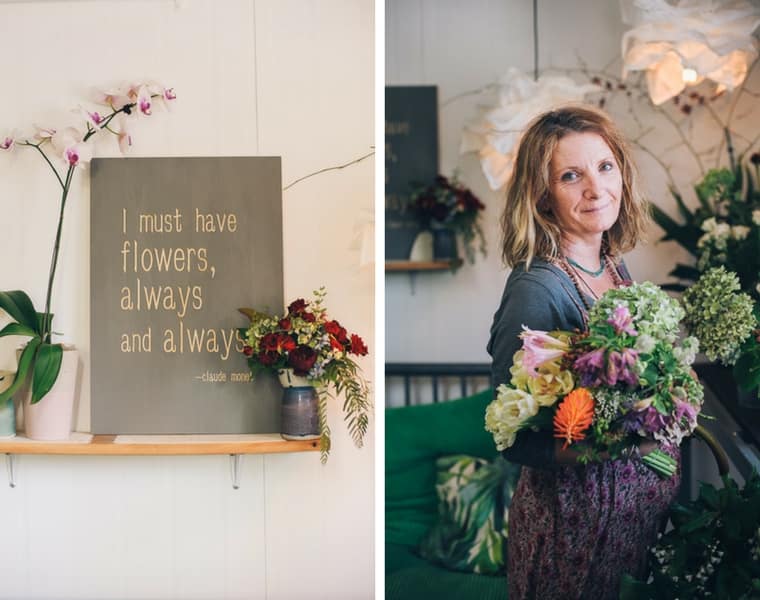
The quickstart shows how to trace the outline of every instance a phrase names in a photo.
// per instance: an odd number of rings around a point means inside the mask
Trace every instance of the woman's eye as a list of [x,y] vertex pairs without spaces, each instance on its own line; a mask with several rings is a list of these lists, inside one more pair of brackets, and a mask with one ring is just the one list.
[[600,165],[600,170],[603,171],[610,171],[614,169],[614,165],[612,162],[606,161]]
[[560,178],[561,182],[570,182],[574,181],[578,178],[578,174],[576,172],[570,171],[562,174]]

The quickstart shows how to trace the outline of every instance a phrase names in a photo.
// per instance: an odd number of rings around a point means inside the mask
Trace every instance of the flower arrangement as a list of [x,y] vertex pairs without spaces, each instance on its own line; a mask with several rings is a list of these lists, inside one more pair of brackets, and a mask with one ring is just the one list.
[[662,535],[651,551],[651,577],[646,581],[637,581],[628,575],[623,578],[620,600],[670,600],[674,598],[741,598],[745,599],[756,598],[760,595],[760,476],[754,470],[742,489],[727,475],[723,476],[723,489],[717,489],[711,485],[702,482],[698,498],[683,505],[677,504],[672,507],[669,516],[674,528]]
[[11,386],[0,394],[0,402],[7,400],[30,378],[32,382],[31,403],[39,402],[53,386],[59,374],[63,351],[62,344],[52,344],[52,293],[60,248],[65,210],[75,172],[79,168],[85,168],[93,156],[93,137],[104,131],[116,136],[120,150],[124,152],[133,144],[128,121],[136,115],[147,117],[151,116],[155,104],[165,105],[177,98],[174,90],[153,82],[141,82],[105,91],[97,91],[93,102],[103,108],[90,111],[81,107],[76,111],[84,120],[83,124],[55,129],[38,127],[34,135],[22,135],[15,131],[0,137],[0,150],[9,152],[19,148],[34,149],[48,165],[60,186],[61,192],[58,222],[53,245],[44,312],[38,313],[28,295],[22,291],[0,292],[0,306],[14,321],[0,331],[0,336],[27,336],[31,338],[21,354],[15,379]]
[[669,274],[680,279],[681,283],[667,284],[664,288],[682,291],[703,273],[711,268],[722,266],[738,275],[741,289],[751,295],[756,301],[760,300],[760,285],[758,278],[760,270],[760,194],[753,179],[760,179],[760,153],[753,153],[746,164],[739,161],[733,169],[711,169],[694,188],[699,202],[698,206],[693,212],[676,191],[672,190],[683,222],[677,222],[658,207],[652,206],[653,216],[658,224],[667,232],[663,240],[674,240],[696,259],[696,267],[679,263]]
[[276,373],[285,369],[292,369],[295,375],[305,377],[317,388],[319,399],[319,420],[321,439],[320,445],[322,462],[326,462],[331,446],[330,431],[327,421],[327,407],[328,387],[333,386],[335,394],[346,393],[343,408],[349,433],[357,447],[362,447],[368,424],[370,408],[369,387],[352,356],[365,356],[369,352],[360,335],[349,333],[337,320],[328,318],[327,311],[324,306],[325,288],[314,291],[314,300],[310,301],[300,298],[291,302],[283,316],[272,316],[250,309],[239,309],[252,321],[247,329],[241,329],[241,335],[245,341],[244,352],[254,377],[262,371]]
[[[641,438],[677,445],[695,429],[703,397],[702,387],[691,375],[690,366],[697,352],[698,341],[691,336],[678,343],[679,323],[685,314],[680,305],[657,286],[647,282],[607,291],[589,312],[589,327],[586,333],[523,331],[523,347],[514,356],[510,384],[498,386],[496,398],[486,410],[486,429],[492,433],[498,449],[502,450],[512,445],[520,431],[526,429],[553,429],[553,435],[580,453],[583,462],[598,460],[606,453],[610,458],[623,457]],[[662,476],[671,476],[675,471],[675,461],[663,451],[655,450],[642,458],[643,462]]]
[[485,207],[477,197],[454,176],[450,179],[439,174],[430,185],[417,187],[410,196],[408,208],[417,219],[422,227],[427,228],[435,225],[447,228],[462,236],[463,244],[466,256],[470,263],[474,263],[476,250],[474,246],[477,240],[477,249],[484,257],[486,253],[485,238],[479,220],[481,212]]

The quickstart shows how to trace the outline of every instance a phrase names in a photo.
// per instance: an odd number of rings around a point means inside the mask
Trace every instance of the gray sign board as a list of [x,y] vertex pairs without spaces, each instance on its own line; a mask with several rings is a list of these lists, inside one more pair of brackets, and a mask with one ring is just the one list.
[[283,309],[283,273],[281,165],[280,157],[218,157],[214,158],[110,158],[93,160],[91,178],[91,428],[95,434],[270,433],[279,431],[280,386],[272,376],[259,376],[252,382],[237,330],[247,325],[247,319],[236,311],[241,306],[279,315]]

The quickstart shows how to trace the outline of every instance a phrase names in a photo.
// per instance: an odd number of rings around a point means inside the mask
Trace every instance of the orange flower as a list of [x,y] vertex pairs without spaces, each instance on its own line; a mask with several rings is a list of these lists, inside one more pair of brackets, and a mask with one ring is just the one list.
[[589,391],[584,388],[577,388],[568,394],[559,405],[553,420],[555,438],[565,439],[563,450],[571,443],[585,438],[584,432],[592,423],[594,411],[594,401]]

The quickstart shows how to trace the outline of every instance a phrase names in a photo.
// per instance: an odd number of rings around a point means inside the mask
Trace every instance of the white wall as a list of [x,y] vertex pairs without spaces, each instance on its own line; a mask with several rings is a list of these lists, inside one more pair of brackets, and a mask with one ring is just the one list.
[[[508,274],[500,262],[498,221],[502,208],[501,194],[489,190],[476,156],[458,154],[462,126],[476,115],[477,104],[484,99],[475,95],[456,97],[496,81],[511,66],[533,74],[533,30],[532,3],[526,0],[473,0],[466,3],[455,0],[386,0],[386,82],[393,85],[438,85],[439,103],[440,172],[450,174],[458,167],[461,179],[486,203],[484,223],[489,252],[473,266],[466,265],[454,275],[447,272],[416,275],[413,293],[408,274],[386,274],[386,360],[390,362],[491,362],[485,350],[489,328]],[[620,40],[627,27],[622,24],[618,3],[607,0],[539,0],[540,70],[579,69],[582,63],[594,71],[611,64],[609,73],[620,76]],[[629,102],[623,93],[608,109],[630,138],[637,138],[645,129],[652,128],[640,141],[671,165],[672,175],[689,202],[696,202],[689,185],[700,177],[695,161],[684,149],[671,121],[652,110],[647,99]],[[635,279],[663,283],[677,260],[687,260],[687,255],[673,242],[654,244],[663,234],[654,226],[649,233],[650,244],[639,247],[626,258]],[[652,201],[675,215],[675,203],[667,190],[665,174],[653,157],[636,150],[644,187]],[[688,120],[676,112],[675,123],[684,121],[686,134],[701,152],[717,145],[723,134],[705,108],[696,110]],[[736,148],[743,149],[760,131],[760,116],[751,110],[758,96],[743,95],[734,112],[733,127],[745,137],[735,137]],[[730,94],[709,105],[713,111],[726,117],[734,97]],[[748,88],[760,93],[760,68],[754,68]],[[644,125],[639,126],[631,113],[632,109]],[[570,73],[578,81],[587,81],[577,73]],[[708,167],[715,163],[702,156]]]
[[[244,457],[241,490],[231,490],[228,457],[20,457],[17,489],[1,484],[0,598],[370,598],[374,593],[373,512],[374,427],[371,423],[364,450],[352,447],[337,402],[329,407],[334,446],[328,465],[320,466],[318,453]],[[179,97],[171,114],[156,114],[135,131],[134,156],[282,155],[283,185],[316,170],[341,164],[368,153],[373,142],[374,10],[372,0],[182,0],[104,0],[98,1],[0,2],[0,65],[5,91],[0,97],[0,129],[55,123],[94,85],[151,76],[175,87]],[[330,311],[374,348],[372,266],[361,266],[354,238],[373,213],[373,160],[302,181],[284,193],[285,297],[291,299],[326,284]],[[43,305],[58,199],[56,184],[39,157],[24,151],[0,158],[0,289],[26,289],[37,306]],[[77,423],[81,431],[89,427],[89,193],[87,173],[77,173],[66,216],[62,254],[54,294],[57,329],[81,349],[85,375]],[[0,345],[0,368],[13,368],[13,344]],[[374,380],[372,356],[360,362],[368,379]]]

